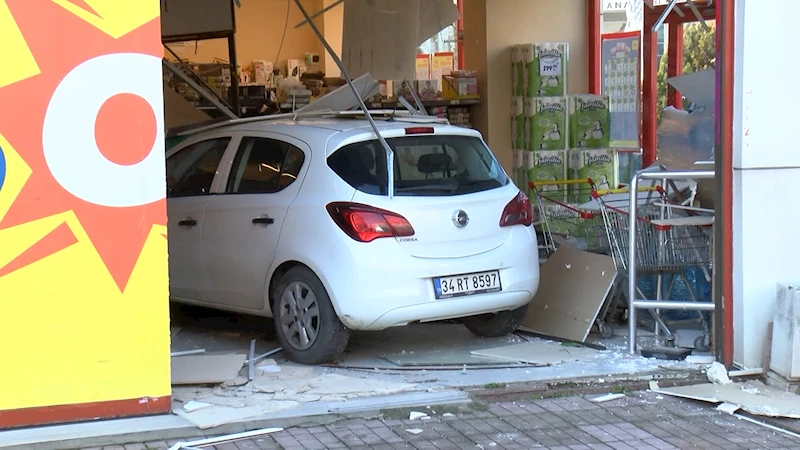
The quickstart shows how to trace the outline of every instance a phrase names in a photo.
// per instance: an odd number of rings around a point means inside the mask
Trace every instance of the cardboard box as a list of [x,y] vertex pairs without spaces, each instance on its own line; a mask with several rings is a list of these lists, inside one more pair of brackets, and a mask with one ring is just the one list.
[[441,95],[441,79],[421,79],[416,81],[416,87],[418,95],[421,100],[434,100],[438,99]]
[[476,77],[455,77],[450,75],[442,76],[442,92],[444,97],[450,99],[465,99],[470,98],[477,99],[479,98],[478,85],[478,81]]
[[274,67],[273,63],[269,61],[263,60],[253,60],[252,65],[253,71],[251,81],[257,84],[262,85],[266,85],[268,81],[272,75]]

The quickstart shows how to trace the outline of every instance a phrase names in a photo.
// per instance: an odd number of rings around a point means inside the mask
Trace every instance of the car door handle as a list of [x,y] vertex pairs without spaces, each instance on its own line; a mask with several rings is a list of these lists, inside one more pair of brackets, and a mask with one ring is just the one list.
[[252,220],[253,225],[254,224],[263,224],[267,225],[275,223],[273,218],[265,217],[257,217]]
[[180,226],[192,227],[197,225],[197,221],[193,219],[185,219],[178,222],[179,227]]

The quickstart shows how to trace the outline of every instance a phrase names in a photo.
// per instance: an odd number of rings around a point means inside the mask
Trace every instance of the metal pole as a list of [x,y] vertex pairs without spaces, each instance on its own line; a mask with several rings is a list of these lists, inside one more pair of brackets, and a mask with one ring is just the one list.
[[228,46],[231,80],[230,91],[231,105],[237,117],[241,114],[239,90],[238,61],[235,37],[233,34],[228,37]]
[[[666,7],[664,11],[652,28],[653,33],[657,33],[665,21],[667,17],[676,5],[678,0],[671,0],[669,4]],[[692,0],[688,0],[691,2]]]
[[628,332],[629,350],[631,354],[635,354],[636,350],[636,335],[637,313],[635,306],[637,280],[636,265],[636,226],[638,195],[638,188],[640,173],[642,171],[638,171],[634,174],[629,187],[630,191],[629,196],[629,229],[628,244],[629,248],[628,271],[628,295],[629,305],[628,310],[629,328]]
[[239,119],[227,106],[222,103],[213,95],[206,91],[206,89],[202,87],[193,80],[179,68],[165,59],[162,59],[162,64],[191,87],[208,100],[224,114],[232,119]]
[[415,88],[411,85],[409,81],[405,80],[404,79],[403,83],[409,90],[415,102],[416,106],[418,110],[421,115],[428,115],[427,111],[417,93]]
[[661,309],[678,310],[693,310],[712,311],[716,308],[713,302],[690,302],[661,300],[636,300],[634,303],[634,307],[640,309],[653,309],[657,308]]
[[326,12],[330,10],[344,1],[345,0],[338,0],[314,14],[310,16],[310,19],[306,19],[294,26],[295,29],[299,28],[311,20],[326,13]]
[[359,105],[364,112],[366,118],[375,133],[378,140],[383,147],[386,153],[387,161],[388,194],[390,200],[394,195],[394,153],[388,143],[381,134],[367,107],[349,76],[341,60],[329,44],[302,5],[300,0],[295,0],[296,4],[314,32],[321,41],[326,50],[339,68],[342,76],[358,101]]

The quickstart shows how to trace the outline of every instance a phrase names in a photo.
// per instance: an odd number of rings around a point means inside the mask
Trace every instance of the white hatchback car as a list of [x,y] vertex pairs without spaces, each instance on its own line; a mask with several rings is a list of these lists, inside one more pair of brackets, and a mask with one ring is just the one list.
[[394,196],[388,196],[387,155],[365,117],[333,115],[308,118],[278,118],[233,122],[199,130],[167,152],[170,293],[172,301],[273,318],[283,351],[294,361],[311,365],[335,360],[346,348],[350,330],[377,330],[414,323],[459,318],[475,335],[500,336],[513,332],[523,319],[539,282],[539,259],[530,201],[509,179],[477,131],[403,116],[375,118],[380,132],[394,151]]

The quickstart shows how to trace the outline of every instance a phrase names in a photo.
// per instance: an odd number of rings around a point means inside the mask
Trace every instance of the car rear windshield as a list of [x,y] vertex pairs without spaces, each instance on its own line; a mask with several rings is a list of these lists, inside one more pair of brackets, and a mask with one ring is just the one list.
[[[482,140],[474,137],[447,135],[427,135],[392,138],[386,140],[394,152],[395,196],[437,196],[460,195],[490,190],[506,185],[510,180]],[[387,195],[388,191],[386,155],[381,145],[377,140],[348,144],[328,157],[328,165],[336,174],[353,187],[368,194]]]

